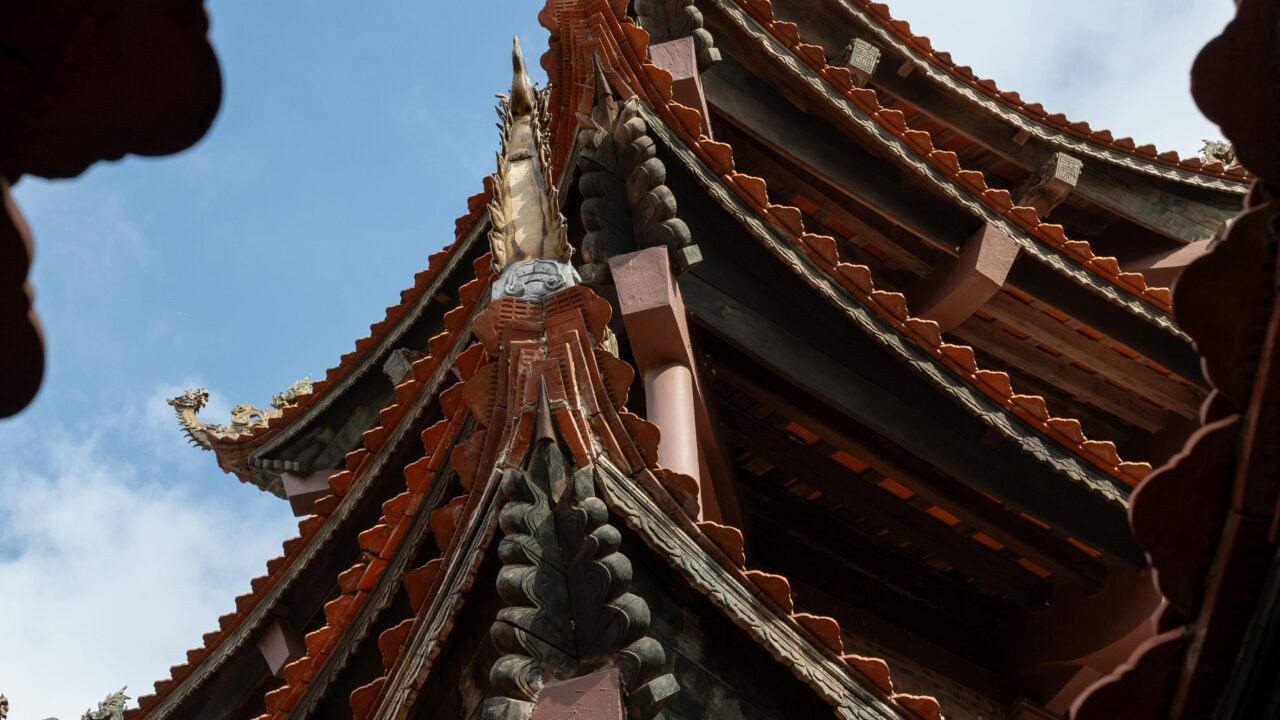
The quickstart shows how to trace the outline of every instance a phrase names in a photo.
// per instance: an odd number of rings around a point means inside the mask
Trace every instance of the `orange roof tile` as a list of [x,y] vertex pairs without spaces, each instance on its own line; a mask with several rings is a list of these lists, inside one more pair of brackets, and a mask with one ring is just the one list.
[[827,64],[823,48],[803,42],[796,24],[775,19],[769,0],[725,0],[739,6],[812,71],[823,79],[851,105],[867,115],[935,169],[940,171],[990,209],[1011,222],[1033,239],[1060,251],[1062,255],[1101,277],[1124,293],[1135,296],[1165,313],[1172,310],[1169,291],[1164,288],[1148,287],[1140,274],[1123,272],[1114,258],[1095,256],[1087,242],[1068,240],[1062,226],[1042,222],[1033,208],[1015,206],[1009,191],[988,187],[983,173],[963,168],[956,153],[935,147],[930,133],[908,127],[903,112],[882,107],[875,91],[856,86],[848,69]]
[[[1135,484],[1135,477],[1150,469],[1146,463],[1122,463],[1116,458],[1113,443],[1089,441],[1078,430],[1078,421],[1043,417],[1027,410],[1027,401],[1012,391],[1007,374],[980,370],[971,347],[945,343],[936,322],[909,316],[903,294],[876,290],[868,268],[843,262],[833,237],[797,231],[788,224],[772,222],[804,254],[864,306],[935,359],[940,364],[1029,425],[1072,453],[1127,486]],[[734,171],[732,147],[700,136],[701,120],[685,118],[676,111],[689,110],[672,100],[670,75],[647,60],[644,33],[626,32],[627,24],[621,24],[619,35],[625,39],[619,49],[625,51],[625,63],[614,68],[619,77],[645,93],[655,108],[691,151],[719,175],[721,180],[766,221],[781,208],[769,202],[766,181]],[[787,28],[773,31],[787,36]],[[638,78],[635,67],[645,75]]]
[[413,286],[401,292],[399,302],[387,308],[383,319],[371,325],[369,335],[357,340],[353,351],[343,354],[336,365],[327,370],[323,378],[314,382],[311,392],[299,396],[294,403],[283,408],[279,416],[271,418],[265,423],[239,435],[212,439],[212,447],[223,469],[241,476],[251,472],[246,463],[252,452],[291,425],[362,365],[371,352],[433,284],[460,246],[459,240],[483,217],[491,192],[487,177],[482,191],[467,200],[468,211],[455,221],[455,241],[429,256],[427,267],[415,275]]
[[[863,14],[890,33],[918,55],[956,80],[1008,108],[1031,120],[1060,132],[1149,163],[1171,167],[1186,172],[1237,182],[1242,193],[1251,176],[1240,166],[1225,168],[1218,162],[1203,164],[1199,157],[1181,159],[1175,151],[1159,152],[1151,145],[1137,146],[1131,138],[1115,139],[1110,131],[1103,129],[1095,130],[1086,122],[1073,122],[1060,113],[1049,113],[1038,103],[1027,103],[1017,92],[1001,90],[993,80],[980,78],[967,66],[958,66],[948,53],[935,50],[927,37],[913,34],[908,21],[892,18],[888,5],[870,0],[846,0],[862,10]],[[847,12],[853,12],[846,4],[838,3]]]
[[[362,475],[372,463],[376,449],[366,445],[372,440],[386,437],[373,431],[385,426],[377,424],[364,435],[364,444],[346,457],[346,469],[330,478],[331,495],[316,502],[317,513],[299,521],[299,536],[285,541],[283,555],[267,563],[267,574],[253,579],[250,592],[236,598],[236,611],[220,618],[219,630],[205,635],[201,647],[188,652],[186,663],[171,668],[170,678],[156,683],[155,693],[138,698],[139,707],[129,712],[130,720],[144,717],[238,628],[281,580],[312,539],[316,537],[354,486],[356,478]],[[448,348],[461,336],[458,332],[478,300],[492,272],[490,259],[486,254],[475,263],[476,278],[465,285],[460,293],[461,304],[445,315],[445,330],[430,341],[434,353],[418,360],[413,366],[413,376],[396,388],[397,402],[380,413],[379,422],[392,419],[398,424],[405,416],[402,403],[414,400],[446,356]],[[388,533],[384,538],[375,533],[362,537],[376,556],[369,562],[376,564],[378,554],[393,537]],[[326,637],[308,635],[308,648],[327,643]],[[327,616],[338,610],[326,607]]]

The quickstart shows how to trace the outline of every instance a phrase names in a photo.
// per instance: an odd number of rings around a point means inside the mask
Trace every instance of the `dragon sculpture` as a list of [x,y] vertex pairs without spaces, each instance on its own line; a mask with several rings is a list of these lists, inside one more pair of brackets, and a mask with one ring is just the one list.
[[[98,703],[97,708],[88,710],[82,714],[81,720],[123,720],[126,704],[131,698],[125,694],[127,687],[122,687],[121,689],[106,696],[104,700]],[[0,695],[0,720],[7,720],[10,707],[9,701],[4,695]],[[46,720],[56,720],[56,718],[50,718]]]
[[299,397],[312,392],[312,379],[308,376],[291,385],[286,391],[275,395],[272,400],[270,409],[261,409],[251,404],[243,403],[232,407],[230,424],[213,424],[202,421],[197,415],[208,404],[209,394],[205,388],[195,388],[184,391],[182,395],[166,400],[167,404],[174,408],[177,419],[191,444],[209,450],[215,439],[232,438],[266,424],[271,418],[280,416],[286,406],[296,403]]
[[131,698],[124,693],[127,688],[123,687],[119,690],[110,694],[102,701],[98,705],[96,709],[87,710],[82,716],[81,720],[123,720],[126,702]]
[[1201,160],[1206,163],[1220,162],[1225,169],[1239,165],[1234,148],[1229,141],[1203,139],[1204,144],[1199,153]]

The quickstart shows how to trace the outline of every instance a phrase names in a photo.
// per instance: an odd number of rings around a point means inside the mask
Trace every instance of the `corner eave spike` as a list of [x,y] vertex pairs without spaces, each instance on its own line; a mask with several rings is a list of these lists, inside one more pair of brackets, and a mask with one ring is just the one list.
[[513,36],[512,64],[513,74],[511,90],[510,109],[513,118],[532,114],[535,109],[535,99],[531,81],[527,71],[520,45],[517,37]]
[[593,60],[595,87],[594,88],[595,98],[597,102],[602,102],[605,98],[614,99],[615,97],[607,76],[606,70],[598,52],[593,52]]

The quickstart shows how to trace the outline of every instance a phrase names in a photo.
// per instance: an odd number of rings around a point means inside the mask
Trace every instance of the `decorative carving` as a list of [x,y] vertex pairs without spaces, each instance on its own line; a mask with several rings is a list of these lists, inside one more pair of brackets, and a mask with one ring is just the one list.
[[868,83],[878,64],[881,53],[879,49],[871,43],[859,38],[855,38],[848,43],[839,56],[833,61],[833,65],[847,68],[851,74],[851,78],[855,85],[862,87]]
[[313,383],[309,374],[303,378],[293,383],[285,392],[274,394],[271,403],[273,409],[280,410],[289,405],[295,404],[300,397],[309,394],[313,392]]
[[1031,174],[1013,194],[1015,205],[1034,208],[1040,217],[1044,218],[1074,190],[1083,167],[1082,161],[1064,153],[1055,152],[1045,164]]
[[635,0],[634,7],[637,23],[649,33],[651,43],[661,43],[684,37],[692,37],[695,43],[699,69],[705,71],[721,59],[720,51],[714,46],[714,39],[704,27],[704,19],[701,12],[694,4],[694,0]]
[[1221,163],[1225,169],[1239,165],[1233,145],[1228,141],[1204,139],[1202,148],[1198,154],[1203,163],[1207,164],[1216,162]]
[[427,355],[425,353],[404,348],[400,348],[392,351],[384,362],[382,369],[394,384],[398,385],[406,380],[410,375],[413,363]]
[[7,720],[9,709],[9,700],[2,694],[0,694],[0,720]]
[[597,494],[593,467],[571,468],[556,438],[544,390],[540,395],[538,424],[549,435],[540,438],[524,470],[509,469],[502,475],[500,525],[505,535],[498,549],[504,565],[498,579],[498,591],[508,606],[502,609],[490,632],[496,647],[505,654],[490,669],[491,688],[495,695],[486,702],[485,720],[528,718],[543,686],[614,664],[620,669],[632,717],[647,718],[658,712],[679,689],[673,677],[663,674],[666,653],[661,644],[646,635],[650,612],[646,601],[628,591],[632,578],[632,563],[620,551],[621,533],[608,522],[609,511]]
[[187,389],[182,395],[166,400],[167,404],[174,408],[178,422],[192,444],[207,450],[212,449],[213,441],[235,437],[263,426],[271,419],[282,415],[284,408],[296,402],[299,397],[311,393],[313,387],[310,375],[292,384],[286,391],[274,395],[271,404],[273,408],[264,410],[246,402],[232,407],[230,424],[209,424],[199,419],[198,414],[207,404],[210,395],[205,388]]
[[[536,91],[531,85],[518,41],[513,39],[513,78],[510,96],[499,95],[501,148],[497,156],[497,170],[492,177],[493,197],[488,207],[491,226],[489,237],[492,248],[494,268],[503,275],[494,285],[494,298],[500,297],[515,288],[523,288],[526,280],[543,287],[526,289],[516,295],[547,291],[553,283],[550,276],[560,277],[568,286],[577,280],[569,263],[573,252],[568,243],[566,222],[559,210],[558,190],[551,180],[547,132],[551,126],[548,105],[549,93]],[[543,266],[551,263],[565,264],[568,273],[550,272]],[[537,261],[548,261],[541,265],[522,267]]]
[[123,720],[126,702],[130,699],[125,693],[126,688],[122,687],[121,689],[108,695],[104,700],[99,703],[97,708],[85,712],[80,720]]
[[687,270],[701,260],[700,250],[692,242],[688,226],[677,217],[677,201],[665,184],[666,166],[656,155],[656,144],[650,136],[636,97],[621,103],[616,99],[601,66],[596,63],[595,101],[590,116],[580,116],[580,191],[584,197],[580,211],[587,231],[583,241],[582,254],[586,264],[579,269],[588,283],[608,282],[608,258],[647,247],[666,246],[677,271]]

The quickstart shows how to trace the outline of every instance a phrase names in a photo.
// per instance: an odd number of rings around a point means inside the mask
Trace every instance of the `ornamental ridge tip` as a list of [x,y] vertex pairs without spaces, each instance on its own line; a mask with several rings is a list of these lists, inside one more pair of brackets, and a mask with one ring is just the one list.
[[560,211],[557,189],[552,182],[548,135],[550,124],[547,93],[534,88],[530,80],[517,37],[513,38],[512,53],[513,74],[510,95],[499,95],[500,141],[496,171],[492,177],[493,192],[488,211],[491,226],[489,236],[495,270],[503,275],[494,284],[494,297],[508,296],[530,298],[544,297],[580,281],[570,263],[573,252],[567,241],[567,225]]

